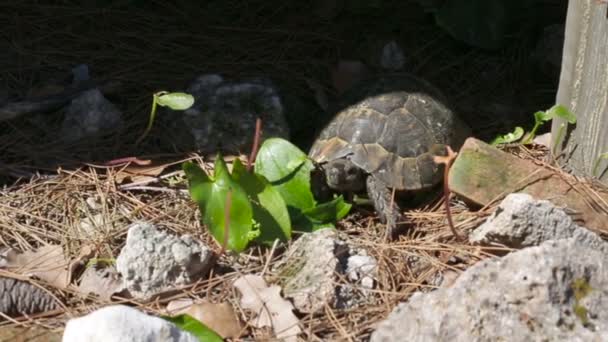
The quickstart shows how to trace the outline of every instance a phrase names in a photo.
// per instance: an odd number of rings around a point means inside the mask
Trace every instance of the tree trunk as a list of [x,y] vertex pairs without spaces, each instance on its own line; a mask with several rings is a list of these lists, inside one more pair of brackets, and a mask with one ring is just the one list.
[[608,29],[607,4],[605,0],[570,0],[568,7],[563,54],[560,79],[556,102],[570,109],[577,117],[577,122],[569,131],[560,127],[566,124],[563,120],[554,120],[552,126],[553,143],[558,151],[562,150],[568,160],[568,164],[575,174],[596,176],[608,184],[608,159],[598,159],[602,153],[608,152]]

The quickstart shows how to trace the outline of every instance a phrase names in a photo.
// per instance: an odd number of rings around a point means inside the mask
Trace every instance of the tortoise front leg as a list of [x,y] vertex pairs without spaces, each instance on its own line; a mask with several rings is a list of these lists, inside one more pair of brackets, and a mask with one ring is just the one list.
[[401,218],[400,209],[392,198],[392,191],[382,182],[372,175],[367,177],[366,184],[368,196],[372,201],[377,212],[382,222],[386,223],[389,238],[394,238],[397,234],[398,223]]

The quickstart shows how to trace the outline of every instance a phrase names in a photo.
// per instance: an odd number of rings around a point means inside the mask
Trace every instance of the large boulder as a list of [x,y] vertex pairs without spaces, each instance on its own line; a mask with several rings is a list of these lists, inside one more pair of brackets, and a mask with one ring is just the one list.
[[377,328],[370,341],[558,341],[608,341],[608,286],[608,255],[599,249],[594,249],[576,238],[548,241],[536,247],[529,247],[500,258],[487,259],[473,266],[461,275],[451,287],[439,289],[430,293],[416,293],[405,303],[400,304]]

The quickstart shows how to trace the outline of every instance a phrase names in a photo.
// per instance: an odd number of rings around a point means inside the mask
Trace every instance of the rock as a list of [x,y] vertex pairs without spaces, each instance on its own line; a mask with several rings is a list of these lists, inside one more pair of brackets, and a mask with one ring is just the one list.
[[608,270],[605,266],[608,262],[608,254],[592,248],[574,239],[548,241],[536,247],[531,247],[509,254],[503,258],[488,259],[478,263],[463,273],[451,287],[439,289],[429,293],[416,293],[405,303],[400,304],[377,328],[371,337],[371,341],[530,341],[608,341],[608,311],[604,310],[608,302]]
[[76,141],[84,138],[88,138],[103,134],[121,127],[123,123],[122,114],[118,108],[104,97],[99,89],[95,88],[84,92],[72,100],[66,111],[62,126],[61,132],[63,140],[70,142]]
[[[0,313],[10,317],[16,317],[26,315],[31,315],[42,312],[54,310],[59,308],[58,302],[51,294],[37,286],[33,285],[28,282],[10,278],[0,277]],[[0,318],[0,321],[4,319]]]
[[506,197],[487,221],[472,232],[469,238],[470,242],[488,244],[497,242],[515,248],[520,248],[539,245],[543,241],[573,238],[582,244],[586,245],[590,248],[601,250],[608,253],[608,245],[596,234],[574,223],[570,217],[561,209],[554,206],[551,202],[544,200],[535,200],[530,194],[516,193]]
[[402,49],[396,41],[392,40],[385,44],[382,48],[380,56],[379,64],[382,69],[389,71],[397,71],[403,69],[406,62],[405,54]]
[[[314,232],[302,235],[290,248],[286,253],[286,257],[277,263],[275,270],[279,277],[284,296],[292,300],[296,309],[303,313],[313,313],[323,309],[326,305],[332,307],[343,308],[356,306],[364,302],[364,294],[355,290],[354,284],[370,288],[374,286],[374,277],[377,271],[375,259],[357,252],[337,237],[338,233],[333,229],[321,229]],[[345,275],[351,283],[339,285],[339,277]]]
[[85,316],[69,320],[67,323],[63,336],[63,342],[79,342],[83,341],[92,342],[120,342],[124,341],[141,342],[151,341],[166,342],[198,342],[197,338],[189,333],[181,330],[173,324],[160,318],[147,315],[133,308],[122,305],[114,305],[97,310]]
[[[468,138],[460,149],[459,153],[450,170],[449,177],[450,190],[469,203],[484,206],[502,198],[508,194],[516,192],[526,193],[537,199],[548,199],[555,205],[571,209],[584,226],[597,232],[608,233],[608,222],[606,218],[605,210],[599,202],[608,202],[608,188],[588,183],[575,177],[515,156],[509,153],[504,152],[484,142],[474,138]],[[597,198],[591,201],[588,192],[591,185]]]
[[117,269],[121,274],[130,293],[135,297],[141,299],[148,299],[158,293],[180,286],[189,284],[205,276],[212,265],[212,251],[202,243],[195,241],[189,234],[179,237],[171,235],[166,232],[158,230],[154,225],[140,222],[134,224],[129,228],[125,246],[121,251],[116,261]]
[[377,271],[378,267],[377,262],[373,257],[366,255],[353,255],[348,258],[346,271],[347,279],[353,282],[358,282],[364,288],[369,289],[373,289],[377,275]]
[[171,131],[167,132],[172,144],[176,144],[184,148],[195,148],[204,153],[214,153],[220,151],[227,153],[249,152],[254,138],[256,119],[261,118],[263,127],[263,138],[276,137],[289,138],[289,129],[286,119],[285,106],[278,90],[272,82],[263,78],[238,81],[226,81],[221,76],[213,74],[199,76],[185,91],[195,98],[194,106],[185,111],[165,116]]

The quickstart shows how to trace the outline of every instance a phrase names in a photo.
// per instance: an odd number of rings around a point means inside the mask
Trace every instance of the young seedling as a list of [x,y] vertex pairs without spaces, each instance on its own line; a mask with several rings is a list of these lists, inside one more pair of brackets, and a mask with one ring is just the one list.
[[519,140],[523,137],[524,133],[524,132],[523,128],[518,126],[513,132],[502,135],[497,136],[490,144],[494,146],[501,144],[506,144],[515,142]]
[[145,138],[149,133],[153,126],[153,124],[156,114],[157,106],[168,107],[173,110],[177,110],[181,111],[186,110],[191,107],[194,103],[194,99],[192,95],[186,93],[182,93],[178,92],[170,93],[166,91],[161,91],[153,94],[153,100],[150,114],[148,124],[143,134],[136,140],[136,145],[139,145]]
[[[539,129],[542,124],[555,118],[561,118],[572,124],[576,123],[576,117],[566,107],[559,105],[555,105],[549,109],[545,111],[539,111],[534,114],[535,121],[535,125],[524,140],[522,144],[530,144],[533,140],[536,135],[537,130]],[[558,132],[558,137],[563,134],[562,133],[566,126],[564,123],[560,128],[560,132]],[[560,141],[557,138],[555,141]]]
[[523,128],[517,126],[513,132],[498,136],[489,144],[493,145],[506,144],[515,142],[523,138],[522,144],[526,145],[531,143],[535,137],[538,130],[545,122],[553,120],[555,118],[561,118],[567,121],[560,125],[558,132],[554,140],[554,145],[552,151],[558,146],[563,136],[568,123],[572,124],[576,123],[576,118],[574,114],[569,111],[566,107],[560,105],[556,105],[545,111],[539,111],[534,114],[535,123],[531,131],[525,134]]

